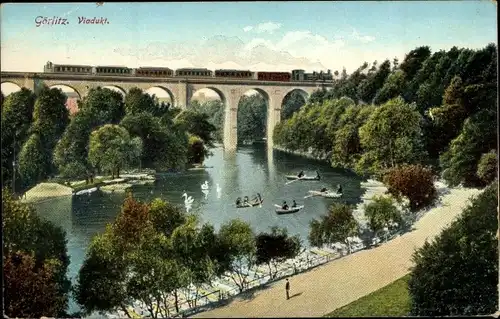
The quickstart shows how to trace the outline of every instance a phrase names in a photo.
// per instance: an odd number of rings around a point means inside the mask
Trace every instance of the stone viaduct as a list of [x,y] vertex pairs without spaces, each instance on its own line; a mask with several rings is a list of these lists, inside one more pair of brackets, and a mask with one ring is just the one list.
[[225,107],[224,136],[224,150],[235,150],[237,143],[237,110],[239,102],[244,93],[252,89],[257,91],[267,100],[267,139],[268,145],[272,145],[272,133],[276,124],[280,121],[282,104],[286,95],[296,90],[302,94],[305,99],[313,92],[323,87],[328,89],[332,84],[325,83],[303,82],[277,82],[242,79],[198,78],[181,78],[177,77],[165,78],[151,78],[127,76],[107,76],[42,73],[8,72],[1,72],[1,83],[12,83],[22,88],[27,88],[35,92],[44,85],[51,87],[58,85],[63,85],[71,88],[82,98],[86,96],[90,89],[97,87],[111,86],[117,88],[125,94],[132,88],[137,87],[143,90],[147,90],[154,87],[160,88],[168,93],[174,106],[184,108],[189,105],[194,93],[199,90],[206,88],[217,92]]

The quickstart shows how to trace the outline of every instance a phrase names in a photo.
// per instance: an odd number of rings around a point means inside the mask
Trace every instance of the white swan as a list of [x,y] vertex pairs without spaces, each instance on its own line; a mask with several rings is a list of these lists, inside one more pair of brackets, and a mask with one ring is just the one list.
[[208,190],[209,187],[208,182],[209,181],[205,181],[204,184],[201,185],[201,189],[204,190]]
[[185,193],[181,196],[184,197],[184,201],[185,205],[190,205],[194,202],[194,198],[191,196],[188,197],[187,193]]

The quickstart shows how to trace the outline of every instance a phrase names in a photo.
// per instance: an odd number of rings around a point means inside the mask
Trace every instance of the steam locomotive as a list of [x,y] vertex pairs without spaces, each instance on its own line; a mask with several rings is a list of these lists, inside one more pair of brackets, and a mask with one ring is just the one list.
[[123,66],[101,66],[79,65],[70,65],[54,64],[49,61],[44,67],[44,73],[70,74],[81,75],[120,76],[162,78],[180,77],[181,78],[214,78],[245,79],[263,81],[270,81],[289,82],[293,81],[310,82],[333,82],[333,77],[331,70],[318,72],[307,73],[303,70],[293,70],[290,72],[262,72],[264,71],[253,72],[249,70],[237,70],[219,69],[214,71],[203,68],[183,68],[175,70],[165,67],[148,67],[130,68]]

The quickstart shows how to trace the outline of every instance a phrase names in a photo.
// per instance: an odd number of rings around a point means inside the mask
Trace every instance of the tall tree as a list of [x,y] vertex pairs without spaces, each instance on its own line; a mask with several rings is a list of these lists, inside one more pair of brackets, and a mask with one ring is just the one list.
[[243,96],[240,100],[238,107],[237,119],[238,143],[241,144],[250,143],[254,141],[262,140],[266,133],[267,104],[264,98],[259,94],[248,96]]
[[140,89],[135,87],[129,90],[129,92],[125,95],[124,104],[125,110],[127,115],[133,115],[141,113],[146,112],[152,115],[156,113],[160,107],[156,100],[155,96],[150,95],[144,92]]
[[260,233],[256,238],[256,265],[266,264],[269,269],[269,275],[271,279],[275,279],[278,272],[277,265],[281,262],[295,257],[299,254],[301,247],[300,238],[297,236],[289,237],[286,229],[284,228],[272,227],[270,233]]
[[6,285],[5,290],[6,299],[5,304],[6,313],[12,317],[22,317],[46,315],[61,317],[65,315],[69,295],[70,285],[67,275],[67,271],[70,260],[67,254],[66,237],[63,230],[49,222],[41,219],[36,213],[33,207],[16,201],[9,190],[4,188],[2,192],[2,216],[4,271]]
[[102,170],[111,172],[112,176],[116,176],[119,177],[120,169],[135,162],[140,158],[142,151],[142,141],[138,138],[130,138],[130,136],[126,129],[117,125],[108,124],[91,133],[89,144],[89,161],[94,167]]
[[335,203],[329,207],[328,213],[322,217],[319,221],[315,219],[311,221],[310,228],[310,233],[308,238],[311,245],[319,247],[323,246],[325,244],[332,244],[338,242],[344,243],[347,245],[349,253],[351,252],[351,248],[349,238],[357,235],[359,231],[359,226],[353,216],[353,211],[352,207],[348,205]]
[[79,106],[79,110],[81,111],[85,110],[95,115],[98,123],[97,125],[110,124],[115,124],[119,123],[125,114],[125,109],[122,94],[113,90],[105,88],[98,87],[90,89],[87,95],[82,100]]

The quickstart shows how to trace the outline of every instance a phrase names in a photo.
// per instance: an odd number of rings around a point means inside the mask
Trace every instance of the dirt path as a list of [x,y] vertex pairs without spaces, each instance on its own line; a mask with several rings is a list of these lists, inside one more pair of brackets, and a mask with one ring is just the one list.
[[415,248],[422,246],[427,238],[432,238],[458,216],[467,203],[470,196],[478,194],[479,190],[463,189],[452,189],[450,193],[442,197],[443,205],[431,210],[415,224],[415,230],[397,238],[374,249],[361,251],[349,256],[331,262],[310,271],[289,278],[291,286],[290,295],[294,297],[286,301],[285,292],[285,281],[281,280],[273,284],[267,289],[255,292],[254,297],[248,300],[238,298],[226,306],[198,314],[192,317],[206,318],[223,317],[275,317],[322,316],[335,310],[387,285],[408,273],[412,265],[411,258]]

